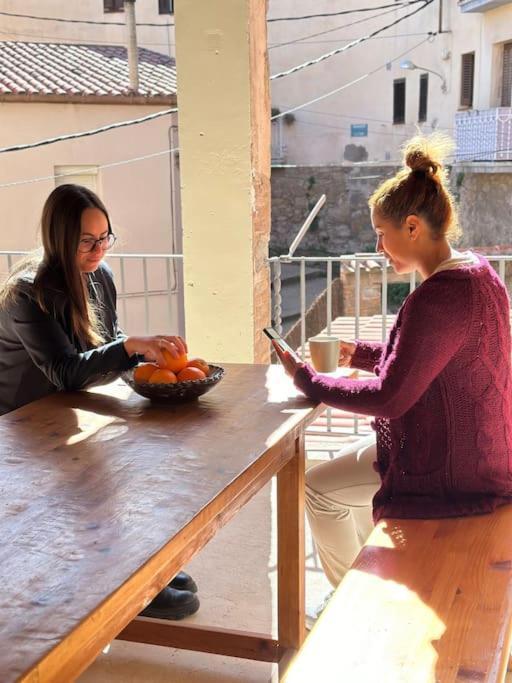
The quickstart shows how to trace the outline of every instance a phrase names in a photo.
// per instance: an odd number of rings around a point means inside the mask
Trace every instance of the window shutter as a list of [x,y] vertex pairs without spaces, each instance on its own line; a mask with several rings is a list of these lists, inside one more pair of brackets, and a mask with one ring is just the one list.
[[512,106],[512,43],[506,43],[503,48],[503,66],[502,91],[501,106],[506,107]]
[[473,105],[474,66],[475,54],[473,53],[462,54],[461,92],[460,106],[465,107],[472,107]]
[[428,74],[421,74],[420,77],[419,105],[419,110],[418,121],[423,122],[427,120],[428,96]]
[[405,92],[406,84],[405,79],[396,79],[393,83],[393,124],[401,124],[405,123]]

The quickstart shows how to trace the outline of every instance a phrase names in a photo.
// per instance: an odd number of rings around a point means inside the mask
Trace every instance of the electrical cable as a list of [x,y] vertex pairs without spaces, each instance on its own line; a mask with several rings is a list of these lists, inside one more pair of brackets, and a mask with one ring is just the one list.
[[30,149],[47,145],[57,142],[91,136],[96,134],[124,127],[142,123],[175,113],[179,110],[176,108],[163,110],[137,119],[128,120],[106,125],[98,128],[83,132],[67,134],[39,141],[33,143],[29,143],[0,148],[0,153],[12,152]]
[[303,69],[317,64],[329,58],[342,53],[364,42],[390,28],[400,23],[406,19],[421,11],[431,4],[434,0],[422,0],[423,5],[417,8],[413,11],[397,19],[391,23],[376,30],[369,34],[349,43],[342,47],[325,54],[319,57],[271,76],[270,80],[274,80],[279,79],[297,72]]
[[[0,189],[29,184],[50,180],[59,179],[65,177],[81,175],[87,175],[88,173],[84,171],[84,173],[74,171],[69,173],[56,174],[47,176],[37,177],[30,179],[16,181],[0,184]],[[150,154],[110,163],[94,166],[98,169],[102,169],[111,168],[135,162],[175,153],[179,151],[179,148],[173,148]]]
[[[278,22],[330,17],[389,8],[405,6],[414,4],[423,0],[410,0],[408,1],[391,3],[391,4],[369,7],[359,8],[328,13],[323,13],[294,17],[280,17],[267,19],[268,22]],[[0,11],[0,15],[18,18],[42,21],[50,21],[62,23],[111,26],[126,26],[125,22],[62,18],[63,17],[52,17],[26,14],[14,13],[6,11]],[[148,22],[136,22],[136,26],[149,27],[165,27],[167,28],[176,26],[173,22],[162,23]]]
[[290,17],[270,18],[266,20],[270,23],[277,22],[307,20],[315,18],[324,18],[362,12],[372,11],[394,7],[409,6],[423,0],[410,0],[403,2],[395,2],[390,4],[370,7],[366,7],[347,10],[343,10],[335,12],[321,13],[299,16]]
[[299,43],[305,41],[310,38],[316,37],[341,30],[347,28],[372,20],[396,11],[396,6],[393,9],[384,11],[377,14],[364,17],[356,21],[322,31],[311,34],[292,40],[280,43],[269,45],[269,50],[270,50]]
[[[318,111],[320,110],[304,109],[305,113],[310,113],[318,115],[323,115],[338,118],[358,119],[363,121],[367,121],[391,125],[394,125],[392,120],[388,120],[378,119],[361,116],[357,114],[342,114],[326,112]],[[433,126],[425,122],[421,122],[423,126],[434,128],[438,131],[440,129],[435,126]],[[455,129],[452,127],[443,127],[442,130],[448,131],[452,131]],[[407,125],[416,125],[414,124],[404,124]]]
[[[88,20],[63,18],[21,14],[4,11],[0,11],[0,15],[33,20],[46,21],[50,21],[62,23],[111,26],[126,26],[125,22],[108,21]],[[153,27],[173,27],[175,23],[157,23],[137,22],[136,26]]]
[[[271,120],[275,120],[327,98],[363,80],[386,67],[388,62],[382,64],[350,82],[313,99],[305,103],[295,106],[277,114],[272,117]],[[391,61],[396,61],[421,45],[431,40],[431,38],[437,34],[433,34],[427,38],[419,42],[419,43],[398,55],[393,57]]]

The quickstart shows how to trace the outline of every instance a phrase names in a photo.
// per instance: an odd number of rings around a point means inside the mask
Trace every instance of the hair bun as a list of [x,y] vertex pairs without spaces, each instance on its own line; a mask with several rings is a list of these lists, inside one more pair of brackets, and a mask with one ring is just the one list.
[[410,168],[411,172],[419,172],[430,173],[435,176],[439,168],[439,164],[424,153],[422,150],[415,149],[406,153],[405,158],[405,165]]

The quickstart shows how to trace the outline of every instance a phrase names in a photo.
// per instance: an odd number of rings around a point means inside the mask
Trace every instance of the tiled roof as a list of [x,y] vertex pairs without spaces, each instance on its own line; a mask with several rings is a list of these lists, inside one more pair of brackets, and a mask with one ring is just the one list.
[[[126,48],[118,46],[78,44],[21,42],[17,41],[0,41],[0,95],[26,96],[59,96],[63,98],[87,96],[102,97],[132,96],[129,86],[129,74]],[[139,89],[136,95],[144,97],[168,97],[176,94],[176,73],[175,60],[153,51],[139,47]]]

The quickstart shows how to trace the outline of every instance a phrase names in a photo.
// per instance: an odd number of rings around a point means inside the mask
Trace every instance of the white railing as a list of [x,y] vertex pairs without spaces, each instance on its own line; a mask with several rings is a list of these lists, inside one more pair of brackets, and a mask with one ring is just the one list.
[[457,162],[470,161],[512,161],[512,107],[500,107],[492,109],[479,111],[475,110],[457,113],[455,118],[457,153],[456,158]]
[[[353,316],[350,316],[350,329],[353,333],[352,339],[361,338],[360,331],[363,323],[367,324],[368,317],[361,314],[361,273],[363,269],[380,270],[381,293],[380,300],[379,326],[381,340],[386,341],[390,322],[389,316],[393,314],[388,311],[388,270],[389,266],[386,258],[378,254],[360,253],[362,254],[343,255],[336,257],[309,257],[305,256],[293,257],[285,256],[273,257],[269,259],[272,283],[272,312],[273,326],[282,334],[282,265],[294,263],[299,267],[300,341],[299,354],[302,359],[306,359],[306,341],[307,285],[306,264],[324,264],[326,268],[325,288],[326,292],[325,315],[325,330],[330,334],[333,322],[332,290],[333,282],[333,264],[339,264],[341,271],[353,273],[354,287]],[[512,254],[486,254],[485,256],[494,266],[502,281],[506,284],[506,263],[512,263]],[[416,274],[411,272],[408,279],[409,291],[413,291],[417,285]],[[331,420],[332,410],[327,408],[326,432],[332,432]],[[353,419],[353,434],[359,434],[359,418],[356,414]],[[509,292],[511,283],[508,282]],[[374,318],[375,313],[369,317]]]
[[[120,324],[123,330],[141,334],[160,333],[167,331],[184,335],[184,323],[182,275],[183,259],[182,254],[144,254],[108,253],[107,260],[114,273],[118,299],[118,312]],[[0,272],[3,277],[18,260],[29,253],[25,251],[0,251]]]
[[[354,314],[355,336],[357,337],[360,325],[361,315],[361,285],[360,274],[362,268],[379,268],[381,272],[381,335],[383,342],[387,336],[388,299],[387,295],[388,285],[388,272],[389,266],[386,258],[380,254],[360,253],[361,254],[341,255],[336,257],[300,256],[290,257],[286,255],[269,258],[273,290],[272,305],[272,317],[274,326],[278,332],[282,333],[282,264],[296,263],[299,268],[299,290],[300,312],[301,344],[300,353],[304,358],[306,339],[306,264],[326,264],[326,307],[325,316],[327,332],[330,332],[332,323],[332,301],[333,263],[339,264],[341,269],[349,270],[354,273],[355,289]],[[494,264],[501,279],[505,283],[505,271],[507,262],[512,263],[512,254],[486,254],[485,258]],[[416,273],[411,273],[409,277],[409,291],[413,291],[416,286]]]

